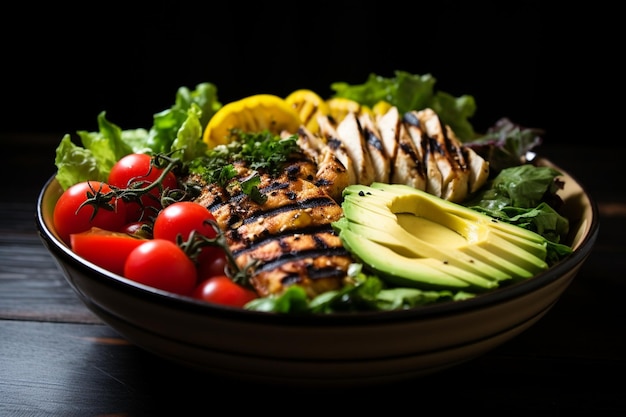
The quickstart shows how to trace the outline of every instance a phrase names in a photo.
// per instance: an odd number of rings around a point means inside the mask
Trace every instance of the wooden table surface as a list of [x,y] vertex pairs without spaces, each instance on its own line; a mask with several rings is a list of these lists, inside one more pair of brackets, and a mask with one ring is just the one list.
[[541,146],[540,152],[579,180],[598,204],[601,216],[599,237],[592,253],[560,300],[538,323],[514,339],[479,358],[438,374],[390,385],[326,390],[267,386],[228,380],[196,372],[156,357],[130,344],[92,314],[77,298],[41,242],[35,227],[35,202],[40,189],[54,172],[54,150],[61,137],[1,134],[0,139],[5,150],[2,165],[3,190],[0,206],[0,416],[97,416],[208,415],[217,411],[299,413],[350,411],[353,415],[379,409],[389,414],[411,409],[415,413],[430,411],[445,415],[454,412],[492,412],[502,416],[530,415],[535,416],[626,416],[626,283],[626,200],[623,149],[609,149],[591,146]]

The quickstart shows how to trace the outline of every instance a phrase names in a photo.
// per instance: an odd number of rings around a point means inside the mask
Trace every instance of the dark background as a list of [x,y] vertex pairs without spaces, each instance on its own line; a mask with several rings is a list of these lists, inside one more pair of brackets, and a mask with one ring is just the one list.
[[197,4],[185,1],[134,3],[116,1],[67,6],[57,2],[17,5],[5,17],[0,34],[4,42],[2,88],[4,99],[0,130],[4,138],[18,132],[63,134],[83,130],[97,130],[96,115],[105,109],[108,119],[125,129],[151,126],[153,114],[170,107],[180,86],[192,88],[204,81],[215,83],[222,103],[260,92],[285,96],[297,88],[310,88],[327,98],[332,92],[329,85],[335,81],[362,84],[372,72],[390,78],[396,70],[435,76],[437,89],[456,95],[469,94],[476,98],[477,110],[471,121],[479,132],[505,116],[525,126],[543,128],[552,143],[568,143],[586,138],[589,132],[581,132],[580,123],[604,112],[607,106],[597,95],[614,87],[611,75],[621,52],[610,52],[619,28],[611,24],[614,14],[605,7],[551,8],[539,1],[499,2],[483,5],[472,2],[378,2],[373,5],[362,2],[306,2],[277,5],[267,2],[255,2],[251,5],[235,2]]

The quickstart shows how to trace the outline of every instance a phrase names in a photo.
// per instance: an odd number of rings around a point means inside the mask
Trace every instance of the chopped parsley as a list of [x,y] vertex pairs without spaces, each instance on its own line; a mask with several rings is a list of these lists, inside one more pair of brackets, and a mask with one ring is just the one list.
[[[231,188],[235,186],[241,187],[242,192],[250,196],[255,202],[263,203],[267,198],[257,189],[260,182],[259,171],[273,176],[282,173],[284,165],[295,152],[300,154],[301,150],[297,143],[297,135],[291,135],[285,139],[266,130],[255,133],[248,133],[235,129],[231,133],[231,141],[225,145],[220,145],[208,151],[206,155],[191,162],[189,168],[190,172],[199,176],[208,183],[216,183],[223,187]],[[233,163],[241,163],[251,170],[252,174],[244,179],[235,179],[238,174]]]

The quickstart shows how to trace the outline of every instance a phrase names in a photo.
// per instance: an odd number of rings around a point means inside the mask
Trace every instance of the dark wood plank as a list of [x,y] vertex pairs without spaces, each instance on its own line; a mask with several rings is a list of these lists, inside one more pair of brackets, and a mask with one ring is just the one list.
[[625,362],[599,358],[587,358],[517,353],[506,346],[483,357],[435,375],[387,385],[336,389],[306,389],[249,383],[197,372],[163,360],[123,341],[109,328],[103,325],[90,325],[0,321],[0,332],[4,339],[0,347],[1,391],[0,415],[42,415],[63,416],[108,415],[131,416],[169,415],[195,415],[199,411],[208,412],[226,399],[236,400],[231,405],[239,412],[254,412],[265,407],[275,407],[321,413],[329,413],[329,400],[334,398],[332,408],[360,413],[374,409],[392,409],[411,402],[422,411],[443,412],[496,411],[503,415],[618,415],[626,406],[621,387],[614,378],[626,371]]
[[59,321],[90,323],[100,323],[101,321],[85,308],[68,284],[54,260],[42,243],[35,229],[34,204],[14,202],[4,203],[0,204],[0,318],[13,319]]

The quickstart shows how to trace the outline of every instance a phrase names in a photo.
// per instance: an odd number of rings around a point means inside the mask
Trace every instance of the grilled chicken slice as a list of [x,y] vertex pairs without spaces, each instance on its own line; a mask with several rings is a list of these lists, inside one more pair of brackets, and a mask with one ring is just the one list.
[[408,132],[408,136],[416,149],[415,152],[420,161],[425,173],[424,177],[424,181],[421,189],[431,194],[440,196],[442,188],[442,176],[437,165],[436,158],[432,151],[432,144],[430,138],[421,130],[418,120],[414,118],[412,113],[406,113],[403,118],[403,127]]
[[[443,124],[438,116],[432,110],[428,109],[424,114],[431,113],[430,118],[426,123],[426,129],[428,134],[437,138],[437,143],[442,144],[439,148],[440,154],[447,162],[440,165],[449,167],[451,173],[447,176],[448,180],[444,186],[443,198],[450,201],[460,203],[469,195],[471,182],[471,171],[464,153],[462,144],[456,137],[450,127]],[[443,176],[443,168],[441,168]]]
[[469,184],[469,190],[471,194],[479,190],[488,180],[490,171],[489,163],[472,149],[468,147],[463,147],[462,152],[469,166],[470,175]]
[[240,269],[251,267],[251,282],[261,296],[281,293],[290,285],[297,284],[303,287],[311,297],[328,290],[341,288],[347,275],[348,266],[353,262],[351,255],[347,252],[332,229],[331,224],[342,216],[341,206],[323,190],[307,180],[289,175],[287,170],[277,178],[262,174],[259,189],[268,199],[262,204],[255,202],[248,196],[237,191],[231,194],[217,184],[208,184],[203,188],[203,192],[195,201],[206,206],[214,214]]
[[339,140],[335,121],[329,116],[323,115],[317,118],[321,135],[330,150],[343,165],[347,171],[349,184],[358,184],[358,178],[353,161],[344,143],[340,140]]
[[363,132],[359,123],[356,113],[350,111],[338,125],[336,130],[338,139],[344,144],[351,159],[352,159],[357,177],[358,184],[369,185],[374,181],[375,177],[374,167],[372,161]]
[[341,288],[344,284],[349,266],[353,261],[344,248],[338,237],[330,230],[321,230],[315,233],[307,234],[294,234],[287,236],[275,237],[256,246],[247,251],[239,252],[237,256],[241,263],[255,259],[257,263],[252,278],[252,283],[259,294],[263,296],[282,293],[289,285],[296,284],[304,288],[308,296],[312,298],[324,292]]
[[395,160],[395,165],[391,177],[391,183],[408,185],[421,190],[426,190],[428,179],[427,164],[425,163],[423,153],[421,149],[417,147],[405,125],[401,123],[397,131],[398,135],[397,137],[398,147]]
[[390,176],[390,158],[388,155],[382,140],[381,135],[372,117],[369,112],[363,112],[358,116],[358,121],[367,146],[367,150],[371,158],[372,165],[374,169],[374,181],[379,182],[388,183]]
[[426,168],[422,158],[422,152],[416,146],[409,134],[398,111],[397,107],[393,106],[383,115],[377,117],[376,124],[380,133],[380,138],[390,162],[389,167],[390,171],[389,176],[389,182],[408,185],[421,190],[425,190],[427,177]]
[[[376,118],[376,124],[380,133],[381,141],[385,149],[386,154],[391,161],[395,161],[399,144],[398,143],[399,132],[402,121],[397,107],[392,106],[385,114]],[[393,163],[391,163],[391,167],[393,168]]]
[[347,168],[341,162],[331,147],[327,145],[324,139],[311,133],[308,129],[303,126],[298,131],[298,138],[297,143],[303,150],[317,165],[317,170],[315,174],[314,184],[324,190],[337,202],[341,201],[343,189],[350,184],[350,176]]

